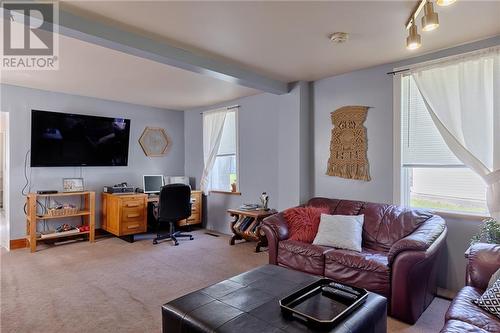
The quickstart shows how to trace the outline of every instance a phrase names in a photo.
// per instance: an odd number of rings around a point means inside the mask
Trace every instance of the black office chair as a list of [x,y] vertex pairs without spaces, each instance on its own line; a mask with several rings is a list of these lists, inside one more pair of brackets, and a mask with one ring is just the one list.
[[[174,243],[174,245],[178,245],[177,237],[189,237],[192,241],[194,236],[188,234],[184,234],[179,231],[175,231],[175,224],[179,221],[188,218],[191,214],[191,189],[189,185],[181,184],[169,184],[161,188],[158,204],[154,208],[154,215],[157,222],[157,237],[153,240],[153,244],[157,244],[159,240],[166,239],[171,239]],[[170,233],[162,235],[160,233],[160,225],[167,222],[170,224]]]

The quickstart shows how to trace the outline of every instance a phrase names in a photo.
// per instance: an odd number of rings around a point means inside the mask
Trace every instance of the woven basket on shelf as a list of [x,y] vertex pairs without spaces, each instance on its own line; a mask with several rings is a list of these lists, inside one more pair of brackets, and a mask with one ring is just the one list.
[[48,209],[47,215],[52,216],[57,216],[72,215],[78,213],[78,208],[65,208],[59,209],[51,208],[53,209]]

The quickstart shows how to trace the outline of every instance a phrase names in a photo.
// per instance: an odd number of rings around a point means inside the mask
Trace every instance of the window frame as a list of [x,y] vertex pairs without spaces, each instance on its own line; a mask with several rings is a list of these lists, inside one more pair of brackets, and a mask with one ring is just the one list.
[[[240,170],[239,147],[239,107],[235,107],[228,109],[226,116],[227,118],[227,114],[234,112],[235,116],[235,141],[236,139],[235,145],[236,149],[235,153],[236,165],[236,193],[229,190],[211,188],[209,192],[211,193],[228,194],[232,194],[241,195],[240,186]],[[217,157],[231,156],[234,154],[219,154],[218,151],[214,158],[217,159]],[[210,174],[213,170],[213,166],[210,172]],[[211,173],[210,176],[211,178]]]
[[[408,168],[403,167],[402,160],[402,138],[401,134],[402,126],[402,114],[403,110],[402,99],[402,80],[403,76],[408,75],[405,69],[395,68],[393,78],[393,164],[393,203],[399,205],[410,207],[410,180]],[[449,217],[469,217],[482,219],[487,217],[487,213],[482,214],[478,213],[458,211],[439,210],[428,208],[430,210]]]

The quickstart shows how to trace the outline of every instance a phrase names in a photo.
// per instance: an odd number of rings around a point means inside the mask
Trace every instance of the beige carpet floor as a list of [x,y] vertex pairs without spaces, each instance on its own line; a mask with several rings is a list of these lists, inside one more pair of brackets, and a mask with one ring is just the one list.
[[[141,240],[131,244],[117,238],[106,237],[97,240],[95,244],[84,242],[55,246],[40,246],[36,254],[30,254],[27,249],[1,252],[1,301],[0,306],[1,316],[0,329],[1,333],[49,332],[161,332],[161,304],[185,294],[220,281],[267,262],[267,253],[253,253],[253,244],[249,243],[228,246],[228,236],[212,237],[203,230],[194,231],[195,241],[181,240],[179,246],[173,247],[169,241],[153,246],[150,240]],[[438,332],[443,324],[443,318],[449,302],[441,299],[436,299],[415,325],[410,326],[390,318],[388,322],[389,332],[419,333],[424,332]]]

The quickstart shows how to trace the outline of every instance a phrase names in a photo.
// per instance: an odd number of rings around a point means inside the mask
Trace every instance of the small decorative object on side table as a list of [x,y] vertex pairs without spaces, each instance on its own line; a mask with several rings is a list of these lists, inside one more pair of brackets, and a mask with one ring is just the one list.
[[267,217],[277,213],[277,211],[273,209],[263,210],[265,209],[253,210],[229,209],[228,212],[234,219],[231,223],[231,229],[234,235],[232,237],[230,241],[230,245],[234,245],[236,240],[240,240],[253,241],[257,242],[256,248],[255,252],[260,252],[260,247],[267,247],[267,239],[260,233],[261,221]]

